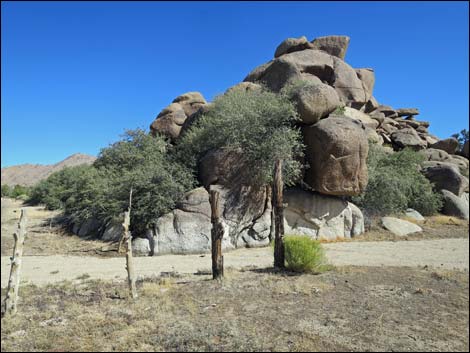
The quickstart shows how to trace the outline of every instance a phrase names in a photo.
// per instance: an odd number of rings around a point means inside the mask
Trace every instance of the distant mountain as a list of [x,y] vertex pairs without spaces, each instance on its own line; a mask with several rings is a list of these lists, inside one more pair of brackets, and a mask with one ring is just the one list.
[[49,175],[66,167],[70,167],[85,164],[92,164],[96,159],[96,157],[89,155],[78,153],[76,153],[55,164],[49,165],[29,164],[25,164],[8,167],[1,169],[1,185],[6,184],[12,186],[19,184],[19,185],[30,186],[35,184],[41,180],[47,178]]

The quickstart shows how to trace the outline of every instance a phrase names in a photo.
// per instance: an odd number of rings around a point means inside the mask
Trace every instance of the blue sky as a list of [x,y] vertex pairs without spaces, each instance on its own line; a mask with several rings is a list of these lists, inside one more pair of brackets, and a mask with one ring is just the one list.
[[209,2],[7,2],[1,4],[1,89],[1,165],[5,166],[23,163],[54,163],[76,152],[96,155],[100,149],[117,140],[126,128],[147,128],[155,116],[179,94],[189,91],[199,91],[209,100],[230,86],[241,81],[252,68],[271,59],[278,44],[285,38],[305,35],[310,40],[318,36],[333,34],[344,34],[352,37],[345,61],[354,67],[373,67],[376,73],[375,96],[379,102],[396,107],[419,107],[421,114],[418,118],[431,122],[431,132],[442,138],[468,127],[469,107],[469,5],[465,2],[379,2]]

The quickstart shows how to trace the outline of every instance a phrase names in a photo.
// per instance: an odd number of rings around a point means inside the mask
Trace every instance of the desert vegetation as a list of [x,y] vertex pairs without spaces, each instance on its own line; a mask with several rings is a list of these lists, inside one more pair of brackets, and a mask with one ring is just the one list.
[[361,195],[351,198],[355,203],[370,214],[379,215],[398,213],[402,212],[409,208],[417,209],[421,214],[429,216],[438,212],[442,205],[441,197],[433,188],[431,182],[420,173],[421,166],[424,161],[424,156],[410,149],[404,149],[400,151],[392,153],[388,152],[381,146],[372,143],[370,146],[367,162],[369,181],[366,189]]
[[98,158],[92,166],[79,166],[67,168],[53,174],[33,188],[29,201],[34,204],[43,203],[50,210],[62,208],[69,223],[79,223],[93,217],[103,224],[113,218],[118,218],[128,206],[129,190],[133,188],[133,209],[131,222],[134,231],[141,232],[146,229],[153,220],[173,208],[178,200],[187,190],[191,189],[195,182],[191,170],[176,161],[171,153],[166,153],[168,149],[174,148],[163,137],[154,137],[139,129],[126,132],[122,139],[106,148],[102,149]]
[[139,129],[127,131],[121,140],[102,150],[94,164],[66,168],[51,175],[33,188],[29,200],[32,204],[43,204],[49,209],[63,209],[69,223],[81,223],[93,216],[103,224],[114,218],[118,218],[127,207],[129,190],[133,188],[133,207],[131,226],[133,231],[143,233],[160,216],[173,209],[184,194],[199,183],[196,177],[198,161],[209,151],[220,149],[239,151],[243,156],[243,169],[249,171],[243,177],[242,183],[262,185],[272,182],[274,160],[283,159],[283,171],[286,184],[291,184],[298,178],[301,167],[299,160],[302,154],[301,134],[294,124],[298,118],[293,104],[283,95],[263,90],[248,91],[236,89],[217,97],[212,108],[192,126],[177,144],[173,144],[162,135],[153,136]]
[[8,197],[16,199],[20,199],[24,200],[28,199],[31,191],[31,188],[26,186],[20,185],[16,185],[12,187],[11,186],[7,184],[3,184],[1,187],[1,196],[4,197]]

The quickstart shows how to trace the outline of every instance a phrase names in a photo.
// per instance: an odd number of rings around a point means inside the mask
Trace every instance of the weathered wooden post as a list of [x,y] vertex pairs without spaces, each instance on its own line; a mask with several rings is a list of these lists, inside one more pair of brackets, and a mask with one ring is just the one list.
[[135,299],[138,297],[136,287],[136,281],[133,261],[132,250],[132,236],[129,230],[130,222],[130,217],[132,197],[132,190],[131,188],[129,199],[129,206],[128,210],[124,214],[124,221],[122,225],[123,227],[123,238],[126,243],[126,267],[128,275],[128,283],[130,292],[133,299]]
[[6,296],[4,302],[4,308],[3,313],[6,315],[14,315],[17,311],[17,305],[20,280],[21,260],[26,233],[27,217],[26,210],[21,208],[21,213],[17,231],[13,235],[15,241],[13,255],[11,258],[11,267],[10,274]]
[[210,190],[209,200],[211,207],[211,221],[212,225],[211,234],[212,265],[213,279],[217,279],[223,277],[223,267],[222,244],[222,239],[224,234],[224,230],[222,222],[220,221],[219,202],[219,192],[215,190]]
[[274,213],[275,233],[274,256],[274,267],[283,269],[285,267],[284,248],[283,238],[284,236],[284,227],[283,204],[283,189],[282,166],[282,160],[277,160],[275,164],[274,172],[273,193],[272,200]]

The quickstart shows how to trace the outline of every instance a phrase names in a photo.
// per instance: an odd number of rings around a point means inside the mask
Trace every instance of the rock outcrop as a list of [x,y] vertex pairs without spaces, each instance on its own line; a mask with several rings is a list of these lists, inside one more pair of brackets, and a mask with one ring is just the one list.
[[[429,132],[429,122],[415,119],[419,112],[417,108],[395,108],[379,102],[374,96],[375,74],[372,68],[353,68],[344,61],[350,40],[348,36],[326,36],[309,41],[306,37],[288,38],[279,44],[271,61],[260,65],[250,72],[243,81],[227,89],[225,95],[235,90],[250,91],[266,88],[276,92],[288,93],[295,105],[300,118],[297,126],[301,129],[305,149],[304,173],[297,186],[287,189],[285,193],[285,229],[287,233],[306,234],[317,239],[333,240],[354,237],[364,232],[364,218],[360,209],[344,199],[364,192],[367,185],[367,158],[369,141],[382,145],[390,154],[408,147],[420,152],[426,158],[421,171],[443,195],[444,205],[442,212],[468,219],[468,173],[468,143],[458,152],[458,141],[452,138],[441,140]],[[198,162],[197,176],[202,186],[188,192],[174,210],[157,219],[151,235],[146,234],[146,239],[134,241],[134,248],[142,253],[201,253],[210,251],[211,226],[210,217],[209,190],[214,189],[220,192],[221,217],[224,229],[223,249],[228,250],[240,247],[267,246],[271,238],[273,226],[270,189],[265,186],[249,186],[243,184],[251,170],[246,164],[241,148],[209,150]],[[174,142],[213,107],[199,92],[189,92],[175,98],[172,103],[161,111],[151,125],[152,134],[162,134]],[[90,220],[73,228],[75,232],[84,236],[96,235],[104,240],[118,241],[123,231],[120,222],[111,221],[102,228]],[[390,217],[383,217],[382,225],[399,236],[421,231],[420,227],[412,223]],[[406,216],[421,221],[423,217],[413,210],[407,210]]]

